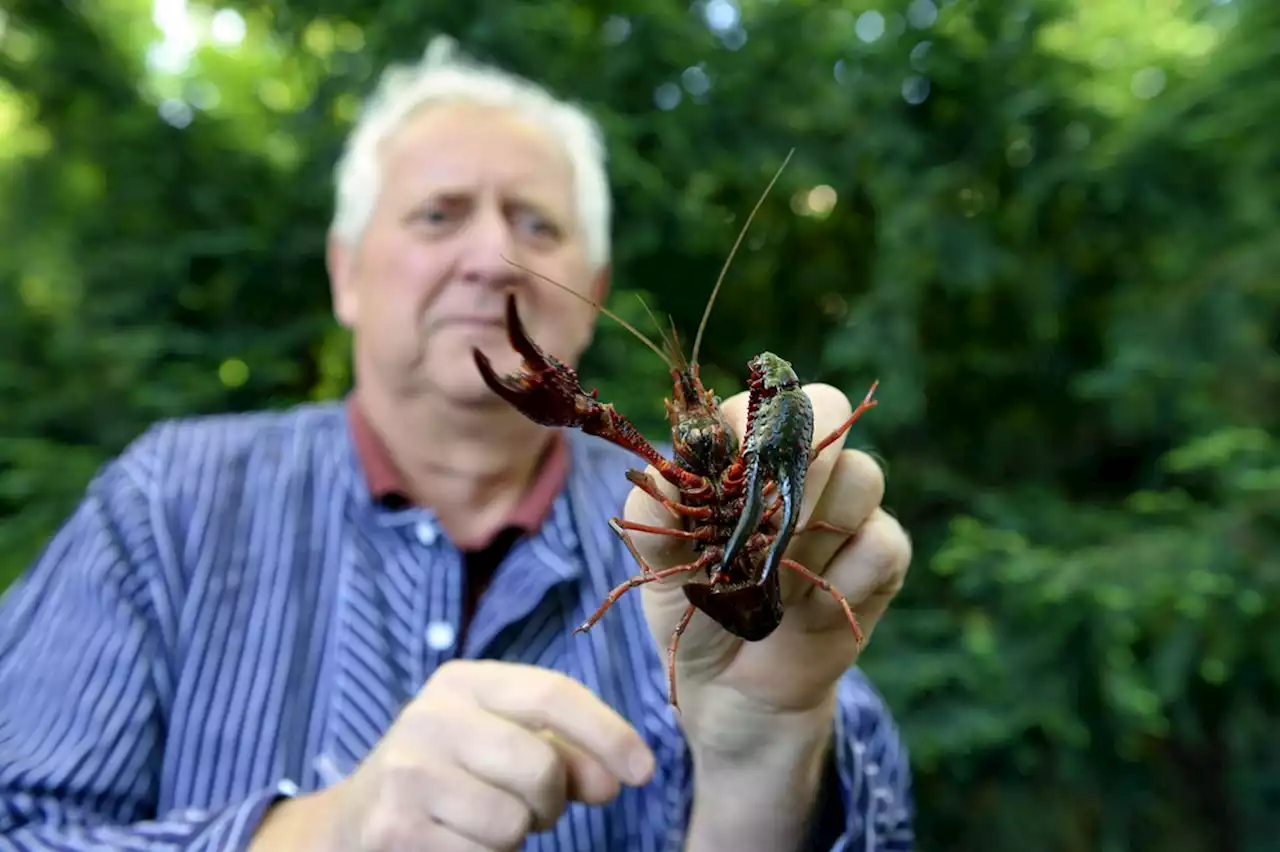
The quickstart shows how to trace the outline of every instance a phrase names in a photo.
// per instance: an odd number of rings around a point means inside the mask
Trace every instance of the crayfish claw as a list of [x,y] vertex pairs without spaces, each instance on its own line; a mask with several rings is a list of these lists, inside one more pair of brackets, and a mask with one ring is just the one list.
[[525,392],[518,384],[502,377],[494,370],[488,357],[477,348],[473,348],[473,358],[480,373],[485,382],[492,391],[512,405],[518,408],[523,408]]
[[509,293],[506,308],[506,317],[509,341],[513,347],[525,360],[528,367],[535,371],[543,370],[551,366],[548,362],[546,354],[536,345],[528,335],[520,319],[516,306],[516,298],[514,294]]
[[488,358],[473,346],[473,358],[482,377],[492,391],[531,421],[543,426],[579,428],[587,434],[605,439],[644,458],[649,463],[659,468],[670,481],[685,484],[691,477],[695,485],[704,482],[702,478],[672,467],[611,404],[599,402],[597,390],[587,391],[582,387],[576,370],[540,349],[527,334],[517,312],[515,296],[509,294],[507,305],[508,338],[511,346],[523,359],[520,367],[504,376],[497,374]]
[[484,381],[493,392],[534,422],[544,426],[563,427],[581,426],[590,417],[599,413],[602,408],[580,386],[576,371],[540,349],[528,335],[519,317],[514,295],[509,295],[507,305],[508,338],[511,345],[523,359],[521,366],[511,373],[501,376],[495,371],[489,358],[477,348],[473,348],[473,358]]

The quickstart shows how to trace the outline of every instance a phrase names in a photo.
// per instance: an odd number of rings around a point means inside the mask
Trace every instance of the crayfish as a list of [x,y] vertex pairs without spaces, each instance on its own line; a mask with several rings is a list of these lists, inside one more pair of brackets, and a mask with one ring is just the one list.
[[[783,617],[779,567],[790,569],[833,597],[844,610],[859,647],[864,636],[846,599],[823,578],[783,554],[794,535],[823,529],[853,537],[857,532],[816,521],[797,529],[807,471],[820,452],[844,434],[865,411],[874,406],[875,382],[855,411],[837,428],[813,445],[813,406],[789,361],[765,351],[749,361],[747,420],[741,443],[721,409],[721,399],[701,383],[697,361],[702,335],[718,290],[752,219],[790,159],[789,154],[743,226],[707,302],[689,361],[685,361],[675,340],[660,331],[669,355],[621,318],[574,291],[531,270],[525,270],[587,302],[629,330],[663,358],[673,377],[673,399],[663,400],[671,429],[674,459],[662,456],[612,404],[598,401],[598,392],[583,390],[576,371],[542,350],[528,337],[518,315],[514,294],[509,294],[506,309],[509,341],[525,362],[516,372],[500,378],[480,349],[473,349],[474,360],[489,388],[531,420],[544,426],[575,427],[614,443],[641,457],[680,492],[677,500],[665,496],[648,472],[627,470],[626,478],[683,522],[683,529],[669,529],[612,517],[610,524],[641,568],[641,573],[620,584],[574,634],[589,630],[627,590],[680,575],[695,575],[682,588],[690,604],[671,636],[667,656],[670,704],[677,709],[675,662],[679,641],[696,610],[701,610],[729,632],[745,641],[760,641],[776,630]],[[697,559],[684,564],[655,571],[633,544],[632,531],[663,535],[693,541]]]

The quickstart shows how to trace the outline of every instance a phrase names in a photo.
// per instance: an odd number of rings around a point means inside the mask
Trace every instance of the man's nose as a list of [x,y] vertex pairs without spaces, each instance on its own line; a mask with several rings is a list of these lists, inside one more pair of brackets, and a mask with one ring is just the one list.
[[513,237],[511,225],[499,212],[486,210],[476,217],[466,235],[461,257],[461,275],[466,282],[502,287],[511,286],[522,278],[520,270],[507,260],[518,262],[522,260],[517,256],[518,247]]

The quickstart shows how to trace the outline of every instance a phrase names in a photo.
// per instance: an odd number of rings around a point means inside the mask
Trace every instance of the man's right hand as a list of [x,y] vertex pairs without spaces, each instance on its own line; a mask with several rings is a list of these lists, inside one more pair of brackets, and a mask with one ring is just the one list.
[[654,770],[654,756],[636,730],[582,685],[558,672],[520,664],[492,661],[453,661],[439,668],[353,775],[331,788],[282,803],[269,813],[251,846],[251,852],[300,849],[336,852],[493,851],[519,849],[527,835],[552,828],[571,800],[600,805],[616,797],[623,782],[636,787],[649,782]]

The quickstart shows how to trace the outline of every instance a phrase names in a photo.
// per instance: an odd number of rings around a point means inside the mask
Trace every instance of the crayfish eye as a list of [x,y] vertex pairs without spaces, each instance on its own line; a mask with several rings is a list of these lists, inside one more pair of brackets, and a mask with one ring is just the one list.
[[682,430],[682,442],[687,447],[689,452],[694,455],[700,455],[707,447],[707,434],[704,429],[697,427],[687,427]]
[[701,426],[685,423],[678,429],[678,438],[675,449],[681,460],[685,462],[694,470],[704,470],[713,449],[713,438],[709,431]]
[[678,440],[676,446],[677,457],[690,469],[704,475],[717,476],[733,461],[738,451],[737,439],[726,422],[703,422],[682,424],[678,431]]

